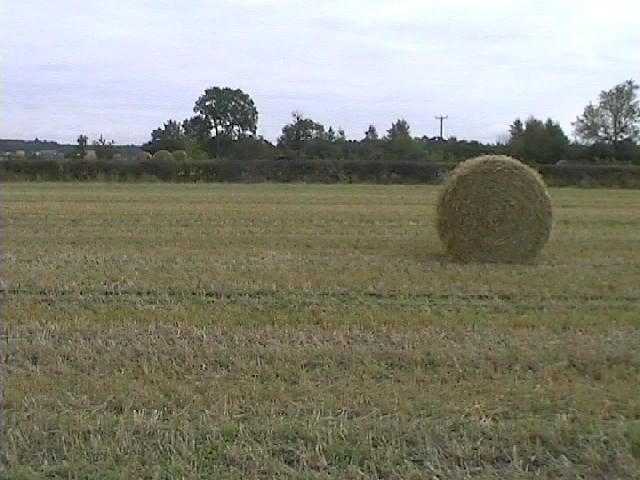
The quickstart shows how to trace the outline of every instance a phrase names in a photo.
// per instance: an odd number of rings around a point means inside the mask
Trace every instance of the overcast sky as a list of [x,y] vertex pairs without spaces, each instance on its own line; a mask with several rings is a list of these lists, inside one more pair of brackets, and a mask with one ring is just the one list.
[[44,139],[73,142],[81,132],[93,139],[101,133],[119,143],[147,142],[151,130],[171,118],[182,120],[191,115],[194,101],[209,85],[241,88],[252,96],[259,110],[259,133],[274,141],[294,109],[328,126],[343,127],[350,138],[360,139],[370,122],[384,132],[396,118],[406,118],[415,136],[438,134],[437,114],[448,114],[444,134],[494,142],[516,117],[550,117],[560,122],[568,135],[572,133],[570,123],[589,101],[597,100],[598,92],[630,78],[640,81],[640,2],[636,0],[583,1],[343,0],[108,0],[0,0],[1,81],[1,138]]

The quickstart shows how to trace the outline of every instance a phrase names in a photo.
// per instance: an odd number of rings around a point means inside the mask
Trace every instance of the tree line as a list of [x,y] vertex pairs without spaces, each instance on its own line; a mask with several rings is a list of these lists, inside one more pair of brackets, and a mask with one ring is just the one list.
[[[141,147],[150,154],[176,152],[176,157],[197,160],[220,158],[239,160],[262,159],[322,159],[376,161],[419,161],[456,162],[472,156],[488,153],[508,154],[532,164],[551,164],[560,161],[640,163],[640,103],[637,96],[639,85],[632,80],[628,80],[600,93],[596,103],[589,103],[573,124],[575,140],[571,141],[559,124],[551,119],[542,120],[532,117],[523,120],[518,118],[513,121],[504,140],[493,143],[413,135],[409,123],[401,118],[380,134],[374,125],[369,125],[360,139],[348,139],[341,128],[327,127],[297,111],[293,111],[290,123],[283,126],[276,144],[256,134],[259,115],[256,105],[250,95],[240,89],[221,87],[209,87],[195,102],[192,117],[179,121],[171,119],[151,132],[151,140]],[[113,142],[108,142],[102,137],[92,145],[100,158],[113,153]],[[78,154],[87,148],[87,139],[82,135],[78,140]]]

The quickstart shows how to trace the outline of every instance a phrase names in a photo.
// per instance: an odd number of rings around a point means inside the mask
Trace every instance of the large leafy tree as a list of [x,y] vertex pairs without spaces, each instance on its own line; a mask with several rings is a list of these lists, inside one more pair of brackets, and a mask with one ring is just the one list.
[[257,134],[258,111],[252,98],[240,89],[236,89],[216,87],[210,87],[197,100],[194,107],[194,111],[207,121],[213,131],[217,145],[216,156],[220,156],[222,139],[235,140],[244,136]]
[[577,118],[573,125],[577,136],[587,143],[603,143],[611,145],[616,148],[624,142],[635,141],[640,137],[640,103],[637,97],[637,91],[640,87],[632,80],[628,80],[615,86],[611,90],[601,91],[597,105],[591,103],[585,107],[583,114]]

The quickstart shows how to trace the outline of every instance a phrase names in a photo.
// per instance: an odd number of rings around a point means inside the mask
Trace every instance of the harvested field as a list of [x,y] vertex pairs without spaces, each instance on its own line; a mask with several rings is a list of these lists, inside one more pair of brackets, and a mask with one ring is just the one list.
[[467,265],[448,262],[433,225],[438,186],[299,185],[39,184],[14,183],[3,185],[3,256],[4,456],[7,478],[189,478],[345,478],[640,478],[640,191],[551,189],[556,223],[550,241],[534,265]]

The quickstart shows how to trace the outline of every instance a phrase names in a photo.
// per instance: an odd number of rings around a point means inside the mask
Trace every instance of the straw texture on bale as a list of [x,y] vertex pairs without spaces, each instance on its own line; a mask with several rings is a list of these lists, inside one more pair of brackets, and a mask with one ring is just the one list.
[[139,161],[147,161],[151,159],[152,157],[152,155],[148,152],[144,151],[140,151],[136,157],[136,159]]
[[186,151],[184,150],[177,150],[172,153],[172,154],[174,158],[177,162],[183,162],[188,160],[188,155]]
[[97,161],[97,154],[95,150],[87,150],[83,156],[83,160],[89,162],[93,162]]
[[171,152],[170,152],[166,150],[160,150],[153,154],[153,160],[156,161],[172,162],[174,161],[174,157]]
[[487,155],[467,160],[462,163],[449,175],[441,192],[437,207],[437,230],[450,256],[464,262],[493,263],[528,263],[535,259],[546,243],[550,235],[552,226],[552,204],[544,183],[538,173],[520,162],[508,156]]

